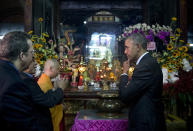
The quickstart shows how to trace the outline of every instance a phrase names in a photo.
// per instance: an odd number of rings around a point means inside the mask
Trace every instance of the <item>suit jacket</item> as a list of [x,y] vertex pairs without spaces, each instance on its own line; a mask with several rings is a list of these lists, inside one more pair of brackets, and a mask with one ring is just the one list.
[[24,82],[27,86],[29,89],[31,93],[32,99],[35,109],[35,114],[38,120],[38,122],[40,125],[41,131],[53,131],[53,128],[52,121],[50,113],[49,108],[54,106],[57,104],[61,103],[61,102],[63,98],[63,92],[61,88],[57,88],[56,90],[50,90],[44,94],[44,93],[41,89],[37,83],[33,78],[33,77],[28,74],[24,73],[21,73],[21,77],[24,81]]
[[130,104],[129,111],[129,130],[132,131],[145,131],[144,126],[149,131],[161,131],[165,130],[165,126],[164,111],[163,105],[161,101],[162,94],[163,78],[162,72],[160,67],[156,60],[149,54],[146,54],[135,68],[130,82],[128,82],[128,76],[126,75],[122,75],[120,79],[120,84],[119,86],[120,90],[119,95],[120,93],[120,99],[124,102]]
[[38,125],[36,117],[35,117],[33,108],[32,99],[30,91],[23,82],[21,78],[20,77],[19,73],[15,67],[10,62],[2,60],[0,60],[0,125],[1,131],[8,131],[12,130],[25,131],[38,131],[39,129],[39,125]]

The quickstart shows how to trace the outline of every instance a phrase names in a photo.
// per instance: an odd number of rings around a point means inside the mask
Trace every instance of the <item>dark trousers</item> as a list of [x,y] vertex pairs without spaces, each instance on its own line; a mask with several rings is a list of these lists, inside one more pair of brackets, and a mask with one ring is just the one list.
[[128,131],[153,131],[149,126],[147,123],[135,123],[135,125],[133,126],[129,126]]

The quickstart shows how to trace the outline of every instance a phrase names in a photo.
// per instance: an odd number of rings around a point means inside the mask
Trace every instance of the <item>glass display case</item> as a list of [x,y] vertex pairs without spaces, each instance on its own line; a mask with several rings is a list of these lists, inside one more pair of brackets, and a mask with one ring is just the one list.
[[94,33],[91,35],[91,39],[89,43],[88,41],[87,47],[86,45],[87,54],[86,58],[89,60],[99,60],[106,59],[110,64],[112,60],[112,58],[114,53],[116,53],[115,50],[115,44],[116,36],[112,34],[100,33]]

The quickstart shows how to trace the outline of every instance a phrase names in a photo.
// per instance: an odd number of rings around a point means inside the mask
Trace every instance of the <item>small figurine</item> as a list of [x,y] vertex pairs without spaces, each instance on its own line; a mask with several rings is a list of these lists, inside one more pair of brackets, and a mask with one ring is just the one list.
[[72,82],[75,83],[76,83],[76,79],[78,75],[78,70],[76,65],[74,63],[72,66]]

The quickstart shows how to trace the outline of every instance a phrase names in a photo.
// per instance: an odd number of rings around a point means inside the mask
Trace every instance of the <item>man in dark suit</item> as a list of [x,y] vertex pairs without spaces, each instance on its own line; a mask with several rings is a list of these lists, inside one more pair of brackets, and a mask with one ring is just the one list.
[[[146,51],[147,43],[146,39],[143,35],[139,33],[135,33],[126,38],[125,43],[125,49],[124,53],[127,55],[128,60],[123,63],[123,74],[121,75],[119,88],[120,90],[119,94],[122,101],[130,105],[129,108],[129,115],[128,119],[129,123],[129,131],[162,131],[166,130],[164,114],[164,109],[163,105],[161,101],[163,80],[162,72],[160,67],[156,60]],[[136,62],[136,65],[132,77],[130,81],[128,81],[128,71],[131,63],[133,63]]]
[[1,41],[0,44],[0,127],[2,131],[18,130],[23,131],[37,131],[39,130],[39,126],[35,117],[34,114],[33,106],[30,91],[23,82],[23,81],[20,76],[19,72],[27,68],[31,62],[32,60],[33,51],[32,42],[27,34],[23,32],[18,31],[14,31],[14,32],[7,33]]
[[63,98],[63,92],[62,88],[64,88],[64,81],[60,82],[60,84],[56,84],[61,87],[54,89],[56,90],[49,90],[48,92],[44,93],[40,88],[36,81],[33,79],[33,75],[31,75],[35,73],[35,61],[34,58],[28,69],[23,72],[21,72],[21,77],[24,81],[24,82],[29,89],[31,93],[32,99],[35,109],[35,115],[38,121],[40,128],[41,131],[53,131],[53,128],[51,116],[49,109],[49,108],[61,103]]

